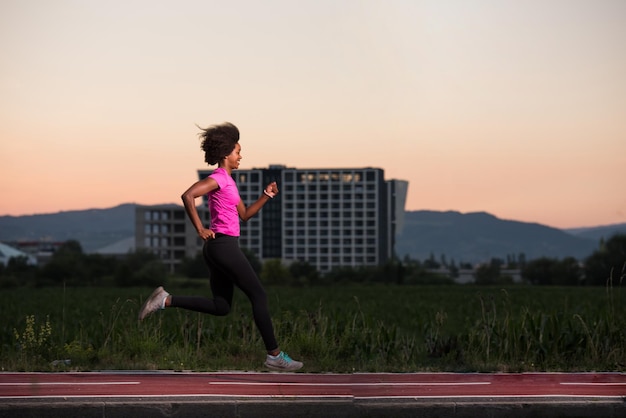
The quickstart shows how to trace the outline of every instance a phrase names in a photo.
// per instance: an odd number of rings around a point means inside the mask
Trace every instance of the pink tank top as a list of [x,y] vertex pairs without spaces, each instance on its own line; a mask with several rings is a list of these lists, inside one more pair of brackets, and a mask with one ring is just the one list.
[[240,222],[237,210],[237,206],[241,199],[235,182],[225,169],[221,168],[217,168],[210,176],[218,183],[219,188],[213,191],[208,194],[208,206],[211,217],[211,228],[214,232],[237,237],[240,235]]

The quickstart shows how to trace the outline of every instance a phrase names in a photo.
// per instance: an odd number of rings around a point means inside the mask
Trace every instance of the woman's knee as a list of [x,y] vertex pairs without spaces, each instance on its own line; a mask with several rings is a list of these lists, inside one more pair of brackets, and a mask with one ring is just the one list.
[[225,316],[229,314],[231,309],[231,305],[225,300],[220,298],[216,298],[214,301],[216,310],[215,313],[216,316]]

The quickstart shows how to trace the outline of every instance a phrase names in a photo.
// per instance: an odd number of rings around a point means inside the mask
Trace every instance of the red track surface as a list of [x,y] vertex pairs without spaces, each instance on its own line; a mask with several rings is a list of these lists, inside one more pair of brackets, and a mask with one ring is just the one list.
[[486,374],[428,373],[394,374],[367,374],[240,373],[150,372],[86,372],[82,373],[0,373],[0,402],[4,399],[107,397],[143,397],[184,396],[258,398],[349,398],[364,399],[470,398],[527,397],[536,398],[573,397],[596,398],[626,398],[626,373],[562,373]]

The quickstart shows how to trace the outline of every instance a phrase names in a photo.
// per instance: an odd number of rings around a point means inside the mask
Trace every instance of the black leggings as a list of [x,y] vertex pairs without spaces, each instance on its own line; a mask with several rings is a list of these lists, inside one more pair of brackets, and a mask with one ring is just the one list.
[[267,351],[272,351],[278,348],[269,311],[267,296],[258,277],[247,259],[239,247],[238,237],[217,234],[215,239],[207,240],[203,247],[203,255],[210,271],[210,283],[213,299],[200,296],[171,296],[171,306],[209,314],[219,316],[227,315],[230,311],[233,299],[234,285],[242,290],[251,302],[254,321],[260,333]]

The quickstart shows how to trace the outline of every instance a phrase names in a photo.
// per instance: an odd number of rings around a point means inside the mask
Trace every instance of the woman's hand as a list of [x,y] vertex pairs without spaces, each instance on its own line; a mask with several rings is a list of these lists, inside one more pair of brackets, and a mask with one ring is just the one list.
[[271,198],[275,197],[279,192],[277,185],[278,184],[274,181],[267,185],[264,190],[264,194]]
[[199,237],[205,241],[206,241],[209,239],[214,239],[215,237],[215,233],[213,230],[209,229],[202,228],[199,232],[198,230],[198,235],[201,236]]

